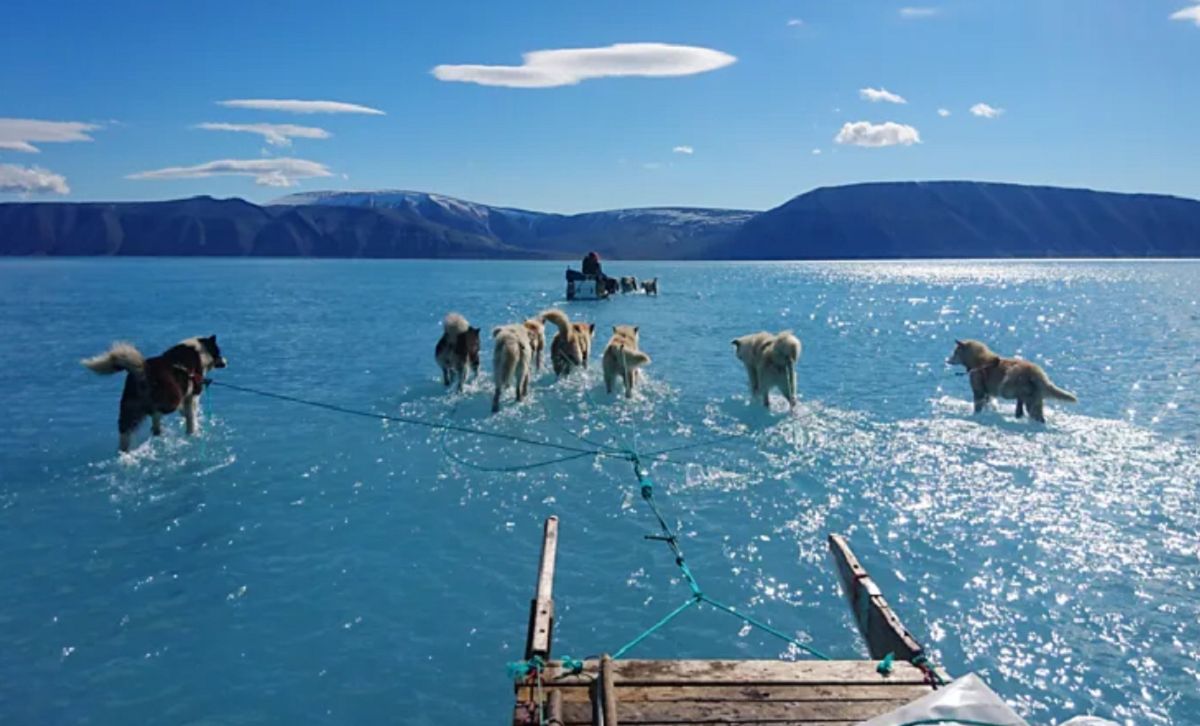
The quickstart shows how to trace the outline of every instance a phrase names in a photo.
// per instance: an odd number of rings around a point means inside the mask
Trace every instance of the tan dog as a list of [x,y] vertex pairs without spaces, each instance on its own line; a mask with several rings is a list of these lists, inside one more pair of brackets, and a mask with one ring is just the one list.
[[577,367],[586,368],[588,364],[593,333],[595,328],[594,324],[572,323],[563,311],[556,309],[549,309],[540,314],[539,318],[556,326],[558,331],[552,340],[550,348],[551,361],[555,374],[560,377],[568,374]]
[[1078,402],[1075,395],[1054,385],[1042,368],[1033,362],[1020,359],[1003,358],[991,351],[986,344],[974,340],[956,341],[956,347],[947,362],[952,365],[962,365],[967,369],[973,394],[974,412],[979,413],[991,397],[1016,399],[1015,417],[1022,417],[1026,408],[1034,421],[1045,422],[1043,403],[1046,397],[1071,402]]
[[585,369],[589,367],[590,352],[593,342],[596,324],[594,323],[573,322],[571,326],[582,353],[583,365]]
[[494,369],[495,388],[492,406],[492,413],[499,412],[500,400],[502,390],[510,385],[514,387],[515,397],[518,402],[524,399],[528,392],[532,362],[532,348],[529,330],[522,322],[493,328],[495,343],[493,363]]
[[603,353],[602,363],[606,390],[610,395],[613,391],[613,383],[619,376],[623,382],[626,398],[632,398],[634,384],[640,376],[639,368],[650,363],[651,358],[639,350],[639,327],[623,325],[613,327],[613,334]]
[[783,331],[777,334],[762,332],[742,336],[733,340],[736,355],[746,368],[752,397],[761,396],[764,406],[770,407],[769,395],[772,388],[778,388],[786,397],[791,407],[796,405],[796,384],[795,367],[802,351],[801,342],[789,331]]
[[545,346],[545,336],[543,319],[540,317],[530,318],[523,323],[529,334],[534,363],[534,369],[539,372],[542,367],[543,353]]

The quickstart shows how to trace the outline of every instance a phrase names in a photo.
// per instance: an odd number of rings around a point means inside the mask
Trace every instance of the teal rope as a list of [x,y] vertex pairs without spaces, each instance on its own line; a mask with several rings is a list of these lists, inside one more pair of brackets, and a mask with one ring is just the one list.
[[605,455],[602,452],[587,452],[569,455],[526,464],[503,466],[490,466],[478,464],[461,457],[449,448],[447,441],[443,439],[441,443],[443,452],[446,457],[459,464],[478,471],[492,473],[517,473],[563,463],[584,458],[592,458]]
[[911,660],[911,664],[923,670],[931,680],[938,685],[945,685],[946,681],[941,677],[932,661],[922,652]]
[[506,670],[511,680],[519,681],[525,678],[532,672],[535,676],[535,698],[537,705],[538,722],[540,726],[547,726],[548,722],[545,712],[543,673],[546,663],[540,656],[535,656],[527,660],[510,662],[506,664]]
[[562,668],[569,673],[576,674],[583,672],[584,664],[583,660],[573,658],[570,656],[565,655],[560,657],[560,663]]
[[[474,428],[428,421],[416,418],[376,413],[210,380],[208,384],[223,386],[241,392],[356,416],[429,428],[443,432],[442,447],[446,456],[461,464],[481,471],[510,473],[559,464],[587,457],[606,457],[621,458],[632,462],[642,497],[653,513],[663,534],[648,537],[666,542],[674,555],[676,565],[692,593],[691,598],[617,651],[614,659],[620,657],[693,605],[703,602],[737,617],[747,624],[773,635],[817,657],[828,660],[828,656],[773,627],[705,595],[686,561],[677,537],[653,499],[653,483],[641,465],[641,457],[634,448],[621,449],[588,441],[574,432],[567,432],[595,448],[587,449]],[[450,431],[565,451],[570,455],[524,465],[489,467],[463,459],[450,450],[445,434]],[[743,431],[700,441],[660,449],[645,456],[653,457],[750,436]],[[527,675],[530,668],[535,668],[540,676],[542,665],[539,658],[526,662],[510,663],[510,674]],[[935,671],[930,669],[931,676],[940,680]],[[585,395],[594,406],[589,393],[585,390]]]
[[619,648],[612,656],[613,660],[617,660],[648,637],[663,627],[676,617],[689,608],[699,602],[699,598],[695,597],[689,599],[675,609],[666,616],[624,645]]
[[822,660],[832,660],[829,656],[803,643],[775,628],[737,610],[704,595],[700,598],[708,604],[735,616],[743,620],[746,624],[756,627],[789,643]]
[[831,660],[829,656],[805,644],[775,628],[718,601],[705,594],[689,568],[675,533],[666,520],[653,498],[653,483],[641,466],[639,454],[635,451],[629,451],[629,455],[634,467],[635,474],[641,486],[641,496],[653,513],[663,534],[659,535],[650,535],[646,537],[666,542],[675,556],[675,562],[693,594],[692,598],[618,652],[624,652],[664,625],[692,604],[703,602],[740,619],[745,623],[777,637],[820,659]]
[[531,439],[516,435],[474,428],[428,421],[412,417],[400,416],[371,412],[260,390],[212,380],[209,385],[222,386],[233,390],[350,415],[429,428],[444,431],[451,431],[554,449],[576,453],[595,454],[595,450]]

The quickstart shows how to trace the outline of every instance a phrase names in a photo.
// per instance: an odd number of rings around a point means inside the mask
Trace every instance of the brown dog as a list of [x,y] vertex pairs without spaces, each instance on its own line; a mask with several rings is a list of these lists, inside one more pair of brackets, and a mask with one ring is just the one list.
[[1003,358],[991,351],[984,343],[974,340],[956,341],[956,347],[947,362],[952,365],[962,365],[967,369],[973,394],[974,412],[979,413],[991,397],[1016,399],[1015,417],[1021,418],[1027,408],[1031,417],[1038,422],[1045,422],[1043,403],[1046,397],[1071,402],[1078,402],[1075,395],[1054,385],[1041,367],[1032,362],[1020,359]]
[[559,377],[565,376],[578,367],[587,368],[595,325],[580,322],[572,323],[563,311],[556,309],[549,309],[540,314],[540,318],[555,325],[558,331],[551,342],[551,361],[555,374]]

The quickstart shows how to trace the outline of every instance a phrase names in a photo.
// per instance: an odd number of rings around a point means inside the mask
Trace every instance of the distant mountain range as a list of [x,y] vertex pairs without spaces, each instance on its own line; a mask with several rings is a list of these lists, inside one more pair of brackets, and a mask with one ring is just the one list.
[[676,207],[616,210],[566,215],[490,206],[428,193],[407,191],[313,192],[291,195],[261,207],[242,200],[204,197],[158,202],[94,203],[0,203],[0,255],[286,256],[396,258],[578,258],[590,249],[616,259],[798,259],[1200,256],[1200,201],[1160,195],[1122,194],[1062,188],[954,181],[877,183],[815,189],[766,212]]

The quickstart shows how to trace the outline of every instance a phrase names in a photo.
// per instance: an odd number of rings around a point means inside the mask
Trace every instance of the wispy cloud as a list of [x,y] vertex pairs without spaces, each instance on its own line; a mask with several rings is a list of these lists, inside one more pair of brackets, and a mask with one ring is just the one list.
[[301,114],[356,114],[385,115],[385,111],[361,105],[336,101],[320,100],[251,99],[233,99],[229,100],[218,101],[217,104],[225,107],[294,113]]
[[859,95],[861,99],[873,102],[885,102],[897,104],[906,104],[907,100],[899,95],[882,88],[868,88],[859,89]]
[[899,14],[902,18],[911,19],[915,19],[926,18],[935,16],[939,13],[939,9],[935,7],[925,6],[907,6],[899,9]]
[[519,66],[487,65],[437,65],[431,72],[439,80],[518,88],[544,88],[578,84],[584,80],[607,77],[666,77],[691,75],[711,71],[734,63],[737,59],[732,55],[708,48],[657,43],[625,43],[605,47],[541,50],[522,54],[523,63]]
[[673,153],[688,155],[694,154],[694,147],[687,145],[680,145],[676,146],[672,149]]
[[1180,9],[1169,16],[1170,20],[1185,21],[1190,21],[1200,27],[1200,4]]
[[322,128],[287,124],[239,124],[216,122],[198,123],[195,128],[206,130],[252,133],[262,136],[269,145],[286,147],[291,146],[291,138],[324,139],[329,138],[331,134]]
[[945,118],[951,116],[951,110],[944,108],[937,109],[937,114],[941,117]]
[[80,122],[67,122],[12,118],[0,118],[0,149],[30,153],[37,153],[41,150],[31,142],[48,143],[55,143],[85,141],[93,141],[88,132],[98,129],[99,125]]
[[7,164],[0,164],[0,193],[15,193],[24,195],[35,194],[54,194],[65,195],[71,192],[65,177],[42,168],[36,167],[29,167]]
[[659,162],[647,162],[642,164],[642,168],[649,170],[660,170],[665,166]]
[[270,158],[241,160],[230,159],[213,161],[192,166],[174,167],[136,173],[126,178],[142,180],[163,180],[212,177],[217,176],[248,176],[253,178],[256,184],[277,187],[292,187],[301,179],[333,176],[332,172],[323,164],[307,160],[291,158]]
[[873,148],[900,145],[909,146],[920,142],[919,131],[912,126],[890,122],[875,124],[865,121],[845,123],[834,139],[835,143],[853,145]]
[[797,18],[792,18],[787,21],[786,25],[789,27],[800,27],[804,25],[804,20]]
[[817,155],[821,155],[822,154],[822,150],[818,148],[814,148],[811,150],[811,154],[815,156]]
[[972,115],[984,118],[993,119],[1003,114],[1005,109],[994,107],[986,103],[981,102],[972,106],[969,110]]

